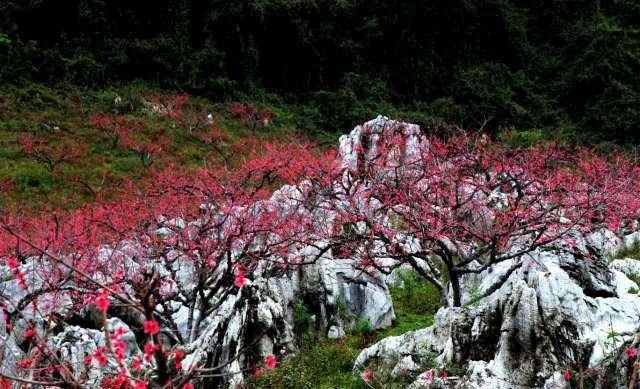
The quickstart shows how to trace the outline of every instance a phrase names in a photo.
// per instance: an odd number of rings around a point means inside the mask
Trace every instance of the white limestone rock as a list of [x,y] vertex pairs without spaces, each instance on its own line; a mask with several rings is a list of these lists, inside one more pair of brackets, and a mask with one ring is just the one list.
[[[598,369],[604,368],[605,356],[623,347],[640,329],[640,297],[620,291],[630,286],[628,278],[616,271],[611,272],[598,258],[601,263],[577,264],[577,259],[548,253],[539,253],[540,266],[528,266],[516,271],[498,291],[477,303],[460,308],[441,308],[436,315],[436,323],[431,327],[384,339],[362,351],[355,362],[354,369],[361,371],[373,363],[385,365],[393,372],[409,358],[418,365],[426,355],[435,354],[440,367],[446,363],[469,364],[467,373],[459,385],[466,388],[502,388],[557,387],[563,382],[556,374],[566,366],[577,363]],[[504,263],[491,272],[481,274],[479,285],[480,291],[492,284],[509,265]],[[607,336],[613,332],[618,334],[615,343]]]
[[612,270],[613,269],[618,271],[624,274],[628,277],[636,277],[640,278],[640,260],[635,259],[631,258],[625,258],[623,259],[617,259],[611,262],[610,266]]
[[334,325],[329,328],[327,335],[327,339],[339,339],[344,338],[346,334],[342,328]]

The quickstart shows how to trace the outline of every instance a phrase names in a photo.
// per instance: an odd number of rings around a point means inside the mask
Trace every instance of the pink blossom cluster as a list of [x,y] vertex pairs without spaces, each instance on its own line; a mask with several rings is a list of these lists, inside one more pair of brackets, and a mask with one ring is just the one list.
[[[482,136],[462,133],[446,139],[420,134],[415,138],[399,123],[376,132],[365,127],[360,144],[354,148],[358,163],[345,167],[333,152],[323,152],[308,145],[246,144],[243,150],[249,157],[240,166],[206,169],[188,175],[171,168],[158,173],[146,189],[124,182],[126,195],[116,201],[100,201],[73,211],[58,211],[35,216],[0,213],[0,262],[22,294],[0,295],[0,310],[6,330],[13,336],[27,339],[31,346],[18,367],[25,377],[40,384],[80,387],[88,377],[87,371],[73,371],[49,341],[54,329],[64,325],[64,315],[91,310],[105,336],[105,343],[85,358],[85,369],[100,369],[104,388],[188,388],[202,378],[220,373],[224,367],[188,365],[186,346],[201,335],[203,322],[220,306],[212,296],[244,296],[259,269],[263,277],[283,274],[328,252],[357,258],[363,270],[387,273],[400,266],[413,266],[454,305],[462,305],[460,277],[481,272],[505,261],[511,263],[510,272],[517,271],[540,247],[577,250],[571,243],[575,234],[587,234],[607,227],[617,233],[631,229],[640,216],[640,168],[621,155],[601,156],[590,150],[569,150],[555,143],[526,149],[509,149]],[[126,320],[140,351],[132,353],[125,343],[123,330],[116,328],[109,332],[108,318]],[[278,359],[272,355],[246,358],[255,375],[277,367]],[[178,301],[188,312],[187,330],[180,330],[168,311]],[[95,118],[96,125],[105,128],[123,127],[127,121],[116,118]],[[319,250],[311,257],[300,254],[311,245]],[[128,145],[130,135],[119,130],[120,141]],[[444,377],[431,370],[424,373],[426,378]],[[368,370],[362,378],[369,381],[376,377]],[[176,113],[184,104],[178,101],[171,106]],[[237,107],[238,115],[251,110]],[[417,265],[416,257],[427,265]],[[30,326],[15,326],[26,321]]]

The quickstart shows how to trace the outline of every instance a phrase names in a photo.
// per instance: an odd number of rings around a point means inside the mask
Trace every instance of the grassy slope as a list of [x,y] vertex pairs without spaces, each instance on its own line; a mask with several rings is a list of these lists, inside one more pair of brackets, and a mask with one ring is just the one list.
[[[142,136],[147,138],[160,137],[168,139],[168,145],[154,159],[152,168],[162,168],[171,164],[193,170],[221,157],[213,148],[168,117],[151,112],[145,102],[149,95],[173,97],[177,92],[153,90],[143,85],[134,84],[98,91],[59,88],[55,90],[35,84],[19,88],[0,88],[0,206],[35,210],[75,207],[93,200],[96,192],[109,197],[110,192],[115,191],[124,177],[140,181],[149,176],[149,168],[144,166],[136,153],[119,146],[113,147],[112,141],[105,133],[91,125],[91,115],[98,113],[127,116],[130,120],[139,122],[143,125]],[[214,125],[230,139],[226,143],[238,142],[250,135],[263,139],[285,139],[296,133],[291,118],[286,111],[275,107],[266,107],[275,113],[274,120],[267,126],[261,126],[231,117],[230,103],[209,101],[201,98],[190,97],[187,108],[202,115],[212,113],[215,119]],[[81,158],[59,164],[52,171],[44,164],[24,154],[17,139],[25,134],[46,140],[49,145],[68,144],[71,150],[86,148]]]

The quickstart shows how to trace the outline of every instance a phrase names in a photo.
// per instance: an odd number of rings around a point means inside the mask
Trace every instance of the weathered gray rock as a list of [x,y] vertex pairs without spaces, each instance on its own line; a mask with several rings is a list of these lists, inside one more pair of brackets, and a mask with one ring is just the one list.
[[[248,366],[259,366],[266,355],[288,355],[297,352],[294,336],[293,306],[302,300],[314,315],[316,328],[332,339],[344,336],[346,328],[353,323],[349,319],[350,315],[366,318],[375,329],[390,325],[395,318],[388,289],[382,280],[365,274],[356,274],[348,260],[333,260],[327,254],[313,264],[300,266],[291,274],[278,277],[268,277],[261,275],[265,269],[255,271],[256,278],[234,295],[228,295],[212,317],[204,321],[202,332],[185,350],[187,356],[183,363],[185,369],[197,363],[203,363],[209,368],[224,366],[216,373],[225,375],[198,383],[206,387],[220,385],[233,387],[244,384],[244,372]],[[344,313],[340,313],[339,304],[344,304]]]
[[0,350],[2,361],[0,365],[0,372],[14,376],[18,376],[17,367],[18,362],[24,359],[25,355],[24,351],[18,346],[15,338],[4,333],[0,335]]
[[[86,374],[88,384],[98,386],[102,375],[103,369],[90,368],[91,365],[86,364],[84,360],[98,350],[98,348],[105,346],[105,340],[103,331],[87,329],[77,326],[65,326],[64,330],[47,340],[51,349],[59,351],[59,358],[63,361],[70,367],[69,371],[77,381],[81,377]],[[108,364],[105,368],[114,368],[116,364],[113,358],[109,358]],[[97,362],[93,362],[97,367]]]
[[631,258],[626,258],[622,259],[617,259],[611,262],[610,267],[624,274],[628,277],[640,278],[640,260],[635,259]]
[[[286,301],[283,301],[278,284],[261,279],[246,285],[235,295],[229,295],[208,323],[200,336],[185,349],[187,356],[183,362],[185,369],[197,363],[210,368],[220,367],[215,372],[225,376],[211,378],[199,383],[205,387],[215,387],[223,384],[233,387],[244,382],[244,371],[248,365],[260,365],[260,357],[270,354],[288,353],[295,351],[292,326],[286,319]],[[247,353],[252,350],[256,353]]]
[[[432,327],[385,339],[362,351],[355,362],[355,370],[362,370],[369,366],[386,366],[393,374],[410,359],[419,366],[426,357],[435,355],[435,359],[440,366],[452,363],[467,367],[467,373],[463,379],[456,383],[456,387],[475,388],[499,388],[562,387],[567,383],[558,373],[566,367],[578,364],[601,371],[607,370],[611,355],[620,354],[622,348],[640,329],[640,298],[625,291],[635,284],[620,272],[610,270],[600,255],[607,248],[602,246],[594,260],[563,253],[538,252],[530,266],[524,266],[512,275],[498,291],[475,304],[468,295],[464,297],[468,305],[460,308],[441,308]],[[504,263],[474,280],[479,291],[491,286],[512,264]],[[615,382],[597,383],[597,388],[621,387]],[[613,339],[608,335],[617,333]],[[419,378],[414,384],[420,386]]]
[[327,338],[330,339],[338,339],[342,338],[346,335],[344,331],[341,327],[335,326],[331,326],[327,334]]

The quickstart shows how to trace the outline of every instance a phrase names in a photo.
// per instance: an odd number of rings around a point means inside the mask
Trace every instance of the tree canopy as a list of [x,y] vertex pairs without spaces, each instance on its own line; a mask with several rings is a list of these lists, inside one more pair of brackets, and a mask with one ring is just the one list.
[[432,121],[494,131],[502,128],[567,130],[592,139],[637,142],[640,138],[637,105],[640,95],[640,43],[639,34],[640,4],[626,0],[599,1],[491,0],[442,1],[328,0],[218,0],[198,1],[10,0],[0,3],[0,80],[4,82],[41,81],[55,83],[62,81],[91,86],[139,78],[163,86],[221,98],[265,89],[297,102],[311,103],[324,116],[333,116],[335,129],[353,125],[358,107],[377,107],[380,102],[409,105]]

